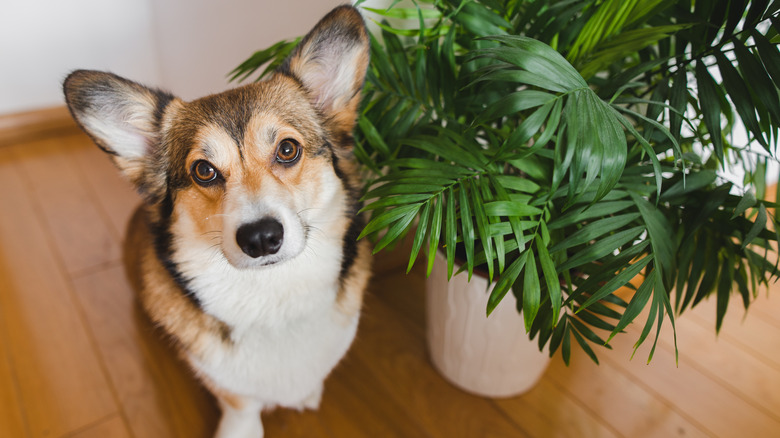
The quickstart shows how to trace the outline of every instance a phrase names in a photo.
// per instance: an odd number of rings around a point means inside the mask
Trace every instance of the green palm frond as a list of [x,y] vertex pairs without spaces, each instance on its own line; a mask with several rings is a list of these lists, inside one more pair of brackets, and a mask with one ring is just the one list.
[[[716,329],[720,329],[731,293],[739,294],[746,309],[759,289],[779,274],[774,253],[778,238],[777,203],[765,200],[768,162],[776,162],[780,125],[779,1],[587,0],[437,0],[365,11],[378,26],[371,39],[371,60],[356,135],[355,155],[367,171],[363,211],[371,217],[361,236],[374,239],[376,252],[413,233],[408,269],[422,256],[429,273],[438,247],[447,254],[449,276],[456,274],[456,252],[462,252],[466,276],[482,268],[495,283],[486,311],[491,313],[511,291],[516,297],[530,336],[569,362],[572,341],[597,362],[594,344],[604,345],[645,313],[637,348],[655,332],[651,357],[664,322],[683,312],[712,295],[717,300]],[[264,75],[290,52],[293,43],[282,42],[256,54],[233,72],[234,78],[246,78],[268,62]],[[738,185],[721,176],[724,170],[743,168],[745,179]],[[739,144],[733,133],[744,124],[749,139]],[[634,289],[625,302],[616,293],[625,288]]]

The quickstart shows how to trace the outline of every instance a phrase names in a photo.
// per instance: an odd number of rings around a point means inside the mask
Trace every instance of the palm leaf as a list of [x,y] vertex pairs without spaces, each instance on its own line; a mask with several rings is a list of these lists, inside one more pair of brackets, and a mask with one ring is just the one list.
[[[486,311],[491,313],[511,288],[520,301],[529,335],[570,361],[572,342],[597,361],[593,344],[605,344],[596,330],[609,331],[609,339],[646,314],[636,348],[655,330],[652,357],[664,322],[670,320],[675,335],[674,316],[714,293],[719,299],[715,319],[722,322],[731,289],[739,292],[745,305],[779,271],[771,253],[780,233],[766,196],[768,162],[774,159],[780,134],[780,55],[776,45],[779,2],[735,0],[720,5],[713,1],[635,0],[532,2],[494,0],[444,1],[368,10],[380,28],[370,36],[371,61],[355,134],[355,156],[369,173],[363,196],[370,219],[360,237],[374,239],[376,249],[390,246],[409,233],[414,233],[408,267],[426,250],[429,273],[439,245],[447,255],[448,277],[453,274],[457,246],[463,248],[469,275],[481,264],[496,281]],[[245,79],[254,71],[281,61],[291,44],[283,42],[259,54],[232,74]],[[733,142],[735,127],[743,123],[764,149],[759,153]],[[645,278],[628,304],[614,296],[614,291],[644,273]],[[727,183],[715,172],[732,167],[746,167],[744,185]],[[674,309],[670,300],[671,286],[676,286]]]

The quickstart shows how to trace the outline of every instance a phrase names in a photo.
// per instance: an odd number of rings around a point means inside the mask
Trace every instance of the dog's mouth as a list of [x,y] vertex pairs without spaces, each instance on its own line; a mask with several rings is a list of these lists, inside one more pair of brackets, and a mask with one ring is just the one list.
[[237,269],[244,270],[259,269],[266,268],[282,264],[295,257],[298,253],[291,253],[285,249],[274,254],[255,257],[248,255],[234,246],[233,248],[222,248],[222,254],[231,266]]
[[228,252],[223,250],[222,253],[224,257],[231,266],[237,269],[242,270],[262,269],[271,267],[282,264],[294,257],[281,257],[277,256],[260,258],[254,258],[241,254],[236,255],[235,252]]
[[305,235],[297,236],[287,236],[292,233],[285,233],[285,238],[280,239],[279,243],[272,237],[270,242],[263,242],[257,238],[255,243],[251,244],[237,239],[234,241],[222,246],[221,250],[222,254],[231,266],[237,269],[246,270],[268,268],[282,264],[295,258],[302,253],[306,245],[307,240]]

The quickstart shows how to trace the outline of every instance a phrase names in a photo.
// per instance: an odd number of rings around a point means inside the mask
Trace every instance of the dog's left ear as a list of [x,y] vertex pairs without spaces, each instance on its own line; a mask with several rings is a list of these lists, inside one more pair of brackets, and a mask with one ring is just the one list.
[[298,79],[310,94],[316,107],[339,129],[351,132],[355,121],[357,108],[360,102],[362,88],[369,61],[369,41],[364,22],[359,12],[353,7],[344,5],[336,8],[324,17],[305,37],[279,69],[280,72]]

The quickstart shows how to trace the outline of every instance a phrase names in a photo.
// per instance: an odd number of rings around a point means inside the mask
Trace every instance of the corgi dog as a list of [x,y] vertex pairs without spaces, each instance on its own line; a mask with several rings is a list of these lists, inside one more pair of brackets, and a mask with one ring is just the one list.
[[352,6],[340,6],[324,16],[269,79],[189,102],[109,73],[82,70],[71,73],[63,83],[66,102],[75,120],[138,190],[144,201],[131,220],[125,242],[125,262],[128,274],[150,319],[166,333],[205,386],[214,394],[223,412],[215,436],[234,438],[263,436],[260,411],[276,407],[317,409],[325,379],[349,349],[357,329],[364,290],[369,277],[371,255],[367,240],[356,240],[362,228],[359,171],[352,154],[354,128],[369,56],[369,38],[361,15]]

